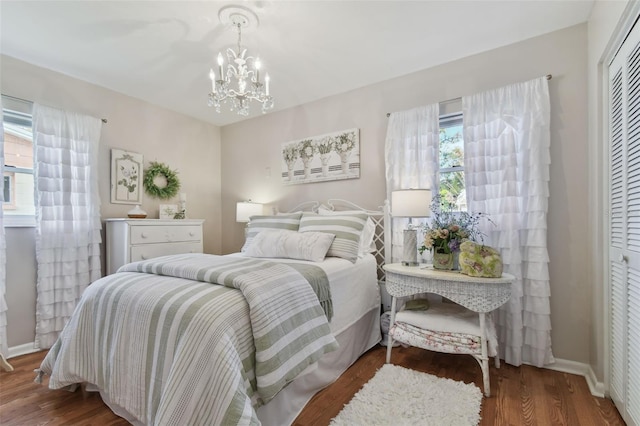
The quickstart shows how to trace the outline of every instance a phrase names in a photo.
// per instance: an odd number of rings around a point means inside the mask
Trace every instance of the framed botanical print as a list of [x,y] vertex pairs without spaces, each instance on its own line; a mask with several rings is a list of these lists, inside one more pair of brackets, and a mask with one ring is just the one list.
[[116,149],[111,149],[111,203],[122,204],[141,204],[142,200],[142,185],[141,187],[143,168],[143,156],[137,153]]

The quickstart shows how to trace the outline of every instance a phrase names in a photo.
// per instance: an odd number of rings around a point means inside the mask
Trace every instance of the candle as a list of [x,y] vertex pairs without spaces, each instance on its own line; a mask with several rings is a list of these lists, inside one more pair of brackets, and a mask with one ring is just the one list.
[[212,85],[212,92],[214,93],[216,92],[215,81],[215,74],[213,70],[214,69],[210,69],[209,78],[211,79]]
[[221,53],[220,51],[217,58],[218,66],[219,64],[219,69],[220,79],[222,80],[224,79],[223,72],[223,65],[224,61]]
[[182,202],[186,202],[186,193],[180,193],[179,196],[179,200]]
[[265,77],[266,91],[266,95],[269,96],[269,86],[270,78],[268,74],[268,72]]
[[260,80],[260,75],[259,75],[261,67],[261,62],[259,58],[256,58],[255,62],[256,74],[256,82],[259,82]]

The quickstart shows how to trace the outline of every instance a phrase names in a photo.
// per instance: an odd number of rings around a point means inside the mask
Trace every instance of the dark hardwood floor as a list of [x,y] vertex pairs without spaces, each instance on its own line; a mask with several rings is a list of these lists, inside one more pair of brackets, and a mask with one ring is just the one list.
[[[492,397],[483,399],[481,425],[595,425],[625,425],[610,399],[592,397],[583,377],[529,366],[515,367],[503,363],[500,369],[490,367]],[[47,378],[42,385],[33,382],[34,372],[44,357],[45,351],[10,359],[15,371],[11,373],[0,372],[0,424],[5,426],[14,425],[124,425],[129,424],[112,413],[95,393],[56,391],[46,388]],[[364,355],[332,385],[316,395],[294,422],[295,426],[327,425],[359,389],[367,382],[384,363],[385,348],[377,346]],[[467,382],[474,382],[482,390],[482,379],[479,365],[471,356],[441,354],[414,348],[395,348],[392,359],[393,363],[439,376]]]

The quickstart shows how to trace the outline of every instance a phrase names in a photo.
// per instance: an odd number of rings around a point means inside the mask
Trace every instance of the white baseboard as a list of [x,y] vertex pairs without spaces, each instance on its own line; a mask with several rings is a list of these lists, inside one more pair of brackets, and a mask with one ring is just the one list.
[[574,361],[559,359],[556,358],[555,363],[546,365],[543,367],[556,371],[579,375],[584,377],[588,385],[592,395],[601,398],[605,397],[605,390],[604,383],[598,381],[594,372],[590,365]]
[[8,348],[8,354],[7,359],[11,359],[11,358],[32,353],[40,351],[35,346],[35,342],[30,342],[32,343],[28,343]]

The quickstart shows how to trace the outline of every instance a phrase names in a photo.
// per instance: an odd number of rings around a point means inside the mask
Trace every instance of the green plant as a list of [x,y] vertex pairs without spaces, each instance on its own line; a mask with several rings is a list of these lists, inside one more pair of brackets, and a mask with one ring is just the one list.
[[[180,188],[180,182],[175,171],[171,170],[168,166],[162,163],[155,162],[151,162],[149,167],[145,170],[143,180],[145,190],[151,197],[162,199],[169,199],[175,196]],[[162,187],[157,186],[155,183],[155,178],[162,175],[166,181],[166,185]]]

